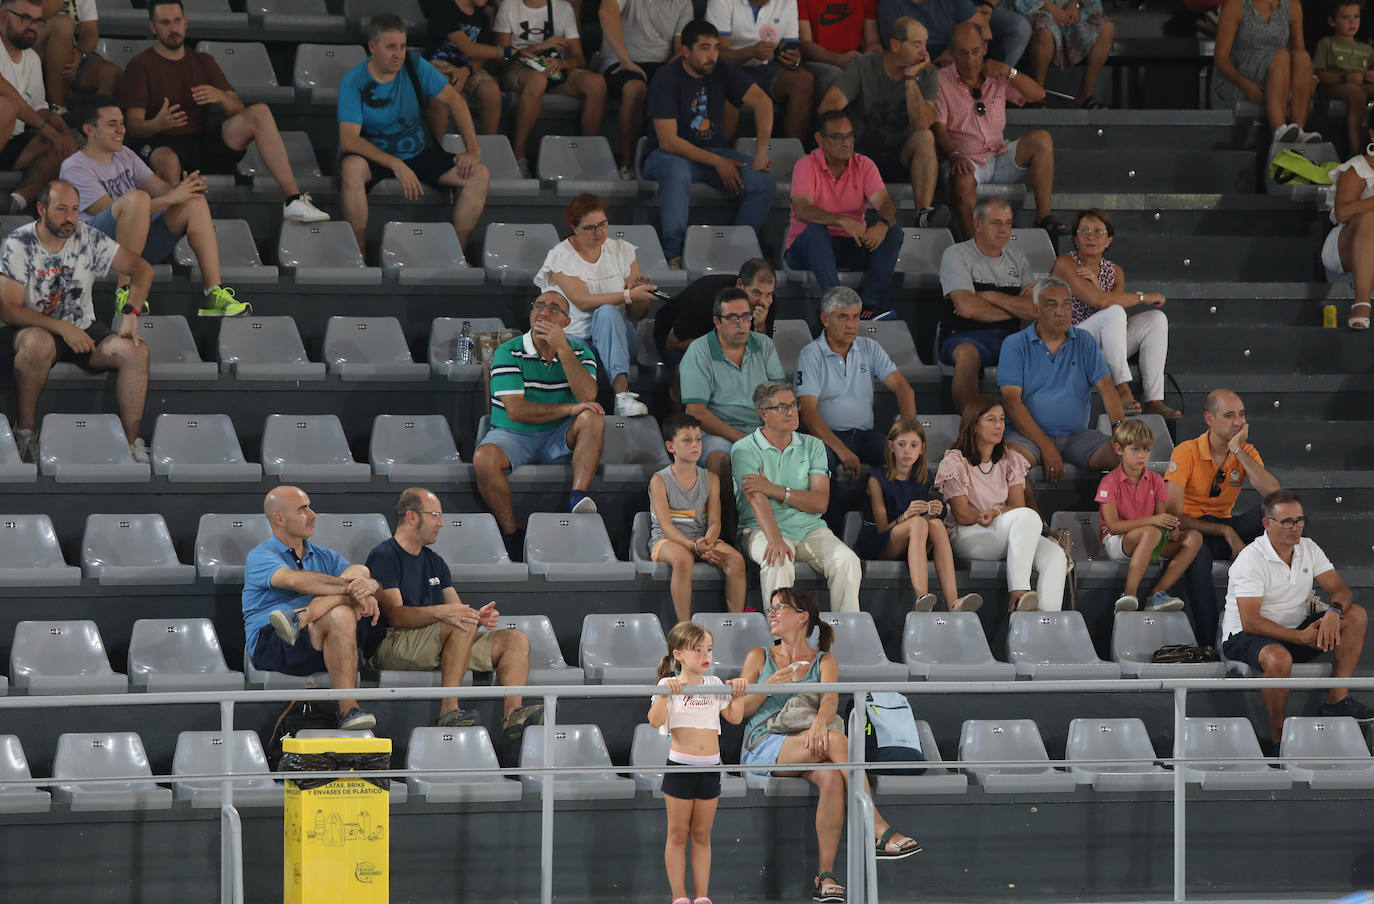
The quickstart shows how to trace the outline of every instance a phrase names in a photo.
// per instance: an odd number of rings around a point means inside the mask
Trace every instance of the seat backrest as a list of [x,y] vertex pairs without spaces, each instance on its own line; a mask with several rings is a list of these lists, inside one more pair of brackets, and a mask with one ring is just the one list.
[[207,513],[202,515],[199,521],[195,544],[195,563],[201,576],[210,576],[219,566],[243,567],[248,553],[256,546],[272,536],[269,522],[261,512],[236,514]]
[[1263,755],[1252,725],[1246,717],[1191,717],[1185,719],[1184,730],[1183,755],[1187,757],[1238,757],[1260,759]]
[[254,14],[287,13],[304,16],[328,16],[328,8],[326,0],[246,0],[245,9],[250,15]]
[[892,321],[869,321],[860,325],[859,335],[873,339],[882,347],[897,368],[922,366],[909,326],[904,322],[897,319]]
[[180,619],[139,619],[134,622],[127,655],[128,675],[148,676],[156,674],[204,674],[229,672],[212,622],[206,618],[184,618]]
[[393,13],[402,19],[408,31],[423,27],[425,18],[416,0],[343,0],[343,14],[352,22],[365,22],[378,13]]
[[653,416],[627,417],[609,415],[604,418],[604,429],[603,464],[642,465],[658,469],[671,464],[662,439],[659,424]]
[[73,464],[118,464],[131,463],[132,459],[127,438],[116,414],[47,414],[43,418],[39,436],[40,467],[44,474],[51,473],[58,463]]
[[1196,644],[1196,639],[1186,612],[1117,612],[1114,617],[1112,637],[1112,656],[1115,661],[1125,659],[1148,662],[1155,651],[1166,645],[1179,644]]
[[[488,168],[493,181],[521,180],[519,168],[508,137],[503,134],[478,135],[478,145],[481,152],[482,163]],[[450,153],[457,155],[463,153],[465,146],[461,135],[451,133],[443,136],[440,140],[441,146]],[[533,180],[528,181],[537,188],[537,183]]]
[[1092,662],[1098,659],[1081,613],[1075,610],[1012,612],[1006,645],[1009,655],[1037,662],[1056,663]]
[[286,221],[282,225],[278,241],[278,263],[286,268],[315,267],[366,269],[366,265],[351,227],[345,222],[340,221],[313,223]]
[[448,464],[461,462],[449,423],[443,415],[379,415],[374,419],[370,440],[369,461],[379,473],[385,473],[395,464]]
[[[1162,415],[1151,413],[1143,413],[1130,416],[1131,418],[1143,421],[1151,430],[1154,436],[1154,444],[1151,448],[1149,462],[1165,462],[1170,461],[1174,447],[1174,443],[1167,424]],[[1110,436],[1112,431],[1109,417],[1104,413],[1097,418],[1096,429],[1101,432]]]
[[737,272],[746,260],[763,256],[756,231],[749,226],[716,226],[694,225],[688,227],[684,240],[683,251],[683,266],[690,271],[706,273]]
[[796,371],[796,363],[802,349],[811,343],[814,338],[806,321],[799,319],[780,319],[775,320],[773,342],[785,375]]
[[407,752],[406,769],[450,769],[461,768],[484,769],[499,769],[500,765],[487,729],[481,726],[447,728],[441,727],[416,727],[411,730]]
[[47,514],[0,515],[0,568],[34,568],[66,565],[50,518]]
[[450,566],[490,564],[510,561],[496,521],[491,514],[484,512],[465,512],[461,513],[445,513],[443,526],[432,548]]
[[432,320],[428,348],[428,360],[432,370],[444,371],[457,360],[457,344],[464,322],[470,322],[473,335],[483,332],[498,332],[507,326],[501,318],[489,317],[442,317]]
[[618,561],[600,514],[578,514],[532,513],[527,521],[525,543],[526,561],[570,563],[597,563]]
[[[277,86],[278,82],[265,45],[255,42],[237,42],[199,41],[196,49],[213,57],[231,84],[248,87]],[[228,3],[223,3],[223,11],[229,12]],[[187,2],[187,10],[191,9],[192,4]],[[203,4],[207,0],[197,0]]]
[[956,442],[960,421],[960,416],[947,414],[933,415],[922,414],[918,418],[926,433],[927,458],[928,466],[933,474],[944,454]]
[[492,223],[487,226],[483,242],[483,266],[489,271],[511,271],[532,274],[539,270],[548,253],[560,240],[556,228],[549,223]]
[[613,224],[610,229],[610,237],[620,239],[636,247],[635,258],[644,272],[660,272],[668,267],[658,234],[654,226],[647,224],[637,224],[629,225]]
[[671,737],[664,734],[658,729],[647,723],[640,723],[635,726],[631,747],[630,762],[631,766],[650,767],[661,767],[666,763],[671,746]]
[[233,774],[266,773],[270,771],[260,739],[254,730],[234,730],[230,743],[231,759],[227,771],[223,759],[225,736],[221,731],[181,731],[178,736],[172,764],[172,775],[201,775],[228,772]]
[[53,779],[79,781],[83,779],[114,778],[138,779],[151,777],[150,764],[140,737],[135,731],[118,732],[64,733],[59,737],[53,762]]
[[946,664],[981,664],[994,661],[978,614],[971,612],[911,612],[906,616],[903,640],[903,655],[907,662],[930,662]]
[[156,43],[155,39],[150,38],[142,39],[123,37],[101,37],[98,41],[95,49],[100,57],[117,65],[123,70],[133,58]]
[[[1087,760],[1102,759],[1141,760],[1132,768],[1149,769],[1156,755],[1147,730],[1142,720],[1135,718],[1076,718],[1070,721],[1065,754],[1066,760]],[[1089,769],[1100,769],[1096,765]]]
[[[1285,719],[1280,754],[1285,757],[1312,757],[1318,759],[1332,757],[1360,757],[1370,760],[1370,750],[1366,742],[1360,723],[1350,717],[1304,717],[1290,716]],[[1365,763],[1348,763],[1335,766],[1344,769],[1365,768]]]
[[279,469],[282,464],[350,464],[354,460],[341,424],[336,415],[285,415],[275,414],[267,416],[262,437],[262,462],[265,469]]
[[959,761],[973,763],[982,761],[1021,760],[1048,762],[1049,756],[1034,720],[1029,719],[1009,720],[966,720],[962,727],[958,751]]
[[712,633],[713,657],[716,671],[738,674],[749,652],[755,648],[771,649],[772,643],[764,614],[757,612],[731,613],[696,612],[691,618]]
[[315,44],[303,43],[296,47],[293,75],[293,84],[299,88],[336,88],[347,72],[366,59],[366,54],[360,44]]
[[498,624],[498,628],[518,630],[524,633],[529,640],[530,654],[530,663],[532,667],[545,668],[567,665],[551,623],[547,615],[502,616]]
[[[298,178],[308,177],[323,178],[318,157],[312,144],[308,133],[301,131],[281,131],[280,135],[286,151],[291,170]],[[236,168],[240,174],[249,177],[270,175],[254,141],[250,146],[246,154],[239,162]],[[224,221],[230,224],[243,221]],[[221,238],[221,248],[225,247]],[[293,3],[297,0],[284,0]]]
[[[768,145],[768,156],[772,163],[770,173],[778,183],[790,182],[795,165],[806,153],[800,139],[792,138],[771,138]],[[757,139],[753,137],[744,137],[736,140],[734,149],[752,156],[757,146]]]
[[[596,724],[559,724],[552,729],[551,763],[556,766],[604,766],[609,770],[612,766],[612,762],[600,729]],[[548,741],[549,730],[543,725],[530,726],[525,730],[520,750],[520,764],[522,768],[542,766],[544,746]]]
[[5,780],[26,780],[32,777],[26,757],[19,738],[12,734],[0,735],[0,792],[5,789]]
[[154,473],[167,474],[173,464],[235,464],[244,462],[241,446],[230,417],[226,414],[160,414],[155,423],[152,442],[151,455]]
[[871,613],[864,611],[854,612],[821,612],[821,619],[834,629],[834,641],[830,649],[837,662],[856,665],[887,661],[883,646]]
[[451,224],[390,221],[384,225],[381,247],[381,260],[383,269],[389,272],[409,266],[431,267],[442,267],[460,269],[468,266],[462,247]]
[[954,238],[947,228],[923,228],[903,227],[903,244],[898,256],[895,271],[902,273],[938,274],[944,250],[954,244]]
[[541,180],[557,180],[561,179],[580,180],[618,180],[617,166],[608,140],[603,136],[569,136],[545,135],[539,140],[538,175]]
[[626,613],[622,614],[590,614],[584,617],[579,647],[580,665],[624,667],[657,667],[666,651],[666,640],[659,618],[653,613]]
[[11,651],[10,674],[12,678],[47,676],[88,676],[113,674],[99,631],[94,621],[88,620],[66,621],[21,621],[16,625]]
[[[240,219],[214,219],[216,242],[222,268],[258,268],[263,266],[248,221]],[[188,239],[182,238],[173,250],[176,263],[189,268],[200,266]]]
[[184,315],[145,315],[138,318],[139,332],[148,348],[150,363],[198,363],[202,361],[194,338]]
[[1052,269],[1057,253],[1046,231],[1038,227],[1012,229],[1011,238],[1007,247],[1020,253],[1026,257],[1030,265],[1031,273],[1035,275],[1048,275]]
[[223,367],[237,363],[309,363],[306,352],[294,319],[289,316],[242,316],[222,319],[218,341],[219,359]]
[[166,522],[160,514],[92,514],[87,517],[82,542],[81,563],[84,568],[113,566],[180,565]]
[[378,513],[357,513],[353,514],[317,514],[315,534],[310,540],[314,544],[335,550],[350,563],[359,564],[365,562],[369,553],[375,546],[392,536],[385,517]]
[[324,339],[324,359],[332,368],[345,363],[390,364],[394,363],[414,364],[399,320],[394,317],[349,317],[336,315],[329,318]]
[[1106,560],[1107,556],[1100,537],[1100,513],[1096,511],[1073,512],[1059,511],[1052,514],[1051,525],[1052,529],[1067,529],[1073,540],[1073,556],[1075,561]]

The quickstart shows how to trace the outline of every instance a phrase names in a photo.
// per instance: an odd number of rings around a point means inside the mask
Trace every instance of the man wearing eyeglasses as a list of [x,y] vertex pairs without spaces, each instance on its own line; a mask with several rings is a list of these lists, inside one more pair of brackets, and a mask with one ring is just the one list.
[[[1291,678],[1293,662],[1307,662],[1327,652],[1333,652],[1333,678],[1352,677],[1362,653],[1367,623],[1366,610],[1353,602],[1353,594],[1319,546],[1303,535],[1306,521],[1299,496],[1291,491],[1279,490],[1267,494],[1262,501],[1263,534],[1241,551],[1230,568],[1222,633],[1222,649],[1228,659],[1246,662],[1268,679]],[[1351,717],[1362,723],[1374,722],[1374,710],[1351,696],[1346,688],[1331,688],[1318,713],[1323,717]],[[1270,737],[1264,747],[1265,756],[1278,756],[1288,689],[1274,688],[1261,691],[1270,721]],[[1312,594],[1314,580],[1331,600],[1325,604]]]
[[61,161],[76,151],[75,139],[60,117],[50,109],[46,98],[42,62],[33,47],[43,26],[42,7],[36,0],[4,0],[0,5],[0,39],[4,52],[0,54],[0,80],[5,84],[0,99],[0,170],[16,170],[24,172],[20,185],[11,192],[8,205],[0,206],[7,214],[19,214],[32,204],[41,187],[57,177]]
[[1235,516],[1234,507],[1246,479],[1263,496],[1280,490],[1280,482],[1267,471],[1256,448],[1247,442],[1249,429],[1243,402],[1237,394],[1223,388],[1210,392],[1204,404],[1203,418],[1208,428],[1200,437],[1175,446],[1165,477],[1169,487],[1168,512],[1179,517],[1181,529],[1195,529],[1203,535],[1202,547],[1184,575],[1184,585],[1201,644],[1210,645],[1217,635],[1218,610],[1212,566],[1215,559],[1234,558],[1262,532],[1260,508]]

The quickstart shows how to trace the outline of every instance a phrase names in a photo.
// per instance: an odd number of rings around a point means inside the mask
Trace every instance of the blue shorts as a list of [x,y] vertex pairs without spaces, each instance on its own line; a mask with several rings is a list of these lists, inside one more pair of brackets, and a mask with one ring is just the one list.
[[[261,628],[251,654],[253,665],[260,670],[277,672],[297,676],[307,676],[328,670],[322,652],[312,646],[308,627],[301,628],[294,645],[287,645],[269,624]],[[357,649],[363,652],[364,660],[370,658],[384,637],[387,629],[384,625],[372,626],[370,618],[362,618],[357,621],[356,638]]]
[[[1085,429],[1071,434],[1050,437],[1063,460],[1085,470],[1090,470],[1090,460],[1100,447],[1112,441],[1110,437],[1094,429]],[[1009,426],[1005,431],[1004,443],[1017,445],[1031,454],[1037,464],[1040,456],[1038,447],[1030,440]]]
[[[775,766],[782,746],[789,735],[769,733],[751,750],[747,748],[742,748],[740,761],[742,766]],[[754,774],[767,775],[771,774],[771,769],[753,769]]]
[[556,427],[535,433],[524,433],[502,428],[491,428],[478,445],[494,444],[505,452],[510,462],[510,471],[527,464],[555,464],[570,460],[572,453],[567,443],[567,434],[572,422],[570,417]]
[[[1259,662],[1259,656],[1264,647],[1275,643],[1287,649],[1295,663],[1305,663],[1323,655],[1323,651],[1315,647],[1283,641],[1270,637],[1242,631],[1231,635],[1223,641],[1222,649],[1227,659],[1245,662],[1262,674],[1263,668]],[[1303,630],[1324,615],[1324,612],[1309,615],[1294,630]]]
[[756,84],[760,86],[765,92],[771,94],[773,86],[777,79],[783,72],[788,71],[781,63],[774,59],[755,66],[741,66],[742,71]]
[[[163,216],[160,212],[151,219],[148,234],[141,256],[147,262],[154,265],[166,262],[171,255],[181,237],[170,230],[165,223]],[[90,220],[87,224],[112,238],[116,238],[116,222],[110,205]]]
[[999,329],[963,331],[941,339],[939,350],[939,361],[945,365],[953,366],[953,352],[961,344],[972,344],[979,352],[981,367],[989,367],[997,364],[1000,357],[1000,349],[1009,333]]
[[718,435],[702,432],[702,451],[699,459],[703,465],[710,455],[717,452],[724,453],[728,459],[734,443]]

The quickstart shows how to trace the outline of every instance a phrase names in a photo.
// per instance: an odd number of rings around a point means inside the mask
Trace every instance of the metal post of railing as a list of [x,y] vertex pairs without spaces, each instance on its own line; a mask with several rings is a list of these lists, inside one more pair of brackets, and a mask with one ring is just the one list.
[[545,694],[544,699],[543,751],[542,764],[545,770],[541,776],[541,904],[552,904],[554,853],[554,778],[552,771],[554,734],[556,723],[556,694]]
[[1173,838],[1174,870],[1173,874],[1174,902],[1180,904],[1186,901],[1186,773],[1181,761],[1184,755],[1184,740],[1187,688],[1179,687],[1174,689],[1174,733],[1173,756],[1175,760],[1173,767],[1174,822]]
[[[862,855],[861,842],[867,837],[871,847],[872,838],[864,835],[862,805],[864,771],[860,768],[851,768],[847,774],[847,830],[846,860],[847,898],[851,904],[869,904],[867,897],[865,862]],[[864,693],[855,693],[848,726],[849,744],[849,760],[854,763],[861,762],[865,752],[861,734],[861,729],[864,723]]]
[[243,904],[242,824],[233,802],[233,797],[234,711],[235,703],[231,700],[222,700],[219,705],[223,742],[221,752],[221,770],[224,776],[221,782],[221,904]]

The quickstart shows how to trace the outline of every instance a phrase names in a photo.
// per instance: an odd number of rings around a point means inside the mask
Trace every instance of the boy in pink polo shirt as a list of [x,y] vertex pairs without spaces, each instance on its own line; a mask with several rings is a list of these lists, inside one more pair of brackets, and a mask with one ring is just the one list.
[[1146,468],[1155,438],[1149,426],[1139,419],[1127,419],[1113,430],[1112,442],[1122,462],[1101,480],[1096,496],[1100,509],[1100,538],[1111,561],[1130,563],[1123,594],[1115,603],[1115,611],[1131,611],[1141,607],[1137,594],[1140,582],[1163,538],[1160,557],[1170,560],[1144,607],[1145,611],[1171,611],[1183,608],[1183,601],[1168,591],[1192,562],[1201,545],[1201,535],[1195,530],[1179,530],[1179,518],[1166,512],[1168,492],[1164,479]]

